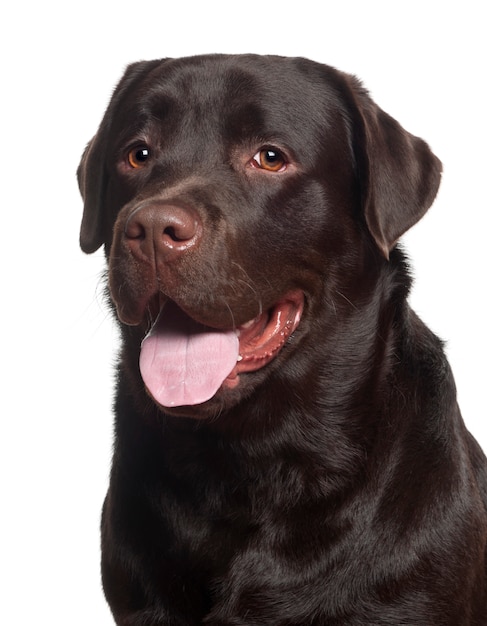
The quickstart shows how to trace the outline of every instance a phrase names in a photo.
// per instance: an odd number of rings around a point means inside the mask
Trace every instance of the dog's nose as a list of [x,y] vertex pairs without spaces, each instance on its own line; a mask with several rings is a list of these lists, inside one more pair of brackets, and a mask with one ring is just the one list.
[[166,260],[177,257],[182,253],[197,244],[201,236],[202,229],[200,221],[195,211],[187,207],[177,205],[150,203],[136,208],[129,216],[126,223],[124,232],[128,245],[136,256],[141,256],[147,259],[152,259],[155,254]]

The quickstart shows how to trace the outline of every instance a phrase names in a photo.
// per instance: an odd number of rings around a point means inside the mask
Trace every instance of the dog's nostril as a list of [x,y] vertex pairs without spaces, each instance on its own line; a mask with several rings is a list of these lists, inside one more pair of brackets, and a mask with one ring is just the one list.
[[176,231],[175,227],[168,227],[164,230],[164,234],[168,236],[169,238],[175,242],[177,242],[186,241],[187,239]]
[[188,215],[186,219],[181,219],[181,216],[172,216],[171,223],[166,226],[163,231],[163,237],[165,237],[176,243],[179,242],[186,242],[193,239],[198,230],[198,221],[189,217]]
[[124,233],[127,238],[132,239],[144,239],[146,234],[145,229],[143,225],[139,220],[135,219],[129,219],[125,226]]
[[164,230],[164,234],[168,236],[175,241],[179,241],[180,239],[176,234],[174,227],[168,227]]

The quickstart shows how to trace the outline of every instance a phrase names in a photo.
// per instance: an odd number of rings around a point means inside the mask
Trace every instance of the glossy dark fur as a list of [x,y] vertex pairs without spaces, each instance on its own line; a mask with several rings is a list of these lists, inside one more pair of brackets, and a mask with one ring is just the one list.
[[[103,585],[117,625],[305,626],[485,626],[487,622],[487,465],[483,454],[464,426],[456,401],[454,381],[440,342],[406,304],[411,279],[397,239],[424,214],[435,198],[442,166],[423,141],[410,135],[374,104],[357,79],[309,60],[247,56],[212,56],[138,63],[130,66],[115,92],[99,130],[85,152],[78,174],[85,205],[80,244],[87,253],[105,245],[112,301],[119,313],[123,343],[118,371],[115,442],[110,486],[102,515]],[[156,283],[159,290],[197,320],[220,329],[241,324],[274,305],[289,289],[303,290],[306,302],[301,323],[276,357],[262,369],[241,375],[236,389],[223,389],[204,405],[163,410],[146,393],[138,369],[139,348],[152,314],[147,303]],[[128,212],[141,203],[184,208],[196,215],[203,235],[190,251],[162,260],[157,251],[143,264],[127,248],[125,225]],[[249,167],[252,156],[262,147],[275,146],[287,155],[290,166],[278,175]],[[140,171],[127,169],[126,154],[132,144],[142,141],[151,146],[152,161]]]

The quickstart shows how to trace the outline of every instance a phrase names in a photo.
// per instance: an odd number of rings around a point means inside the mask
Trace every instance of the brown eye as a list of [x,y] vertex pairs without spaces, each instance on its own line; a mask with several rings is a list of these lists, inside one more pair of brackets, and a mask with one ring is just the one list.
[[286,169],[287,162],[284,156],[279,150],[272,148],[263,148],[255,154],[252,160],[255,166],[270,172],[279,172]]
[[139,169],[145,167],[151,155],[149,148],[146,146],[137,146],[129,151],[127,158],[128,163],[131,167],[135,169]]

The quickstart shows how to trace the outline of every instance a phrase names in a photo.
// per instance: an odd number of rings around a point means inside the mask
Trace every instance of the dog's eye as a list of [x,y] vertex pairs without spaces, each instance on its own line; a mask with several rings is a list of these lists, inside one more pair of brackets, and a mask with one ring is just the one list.
[[254,155],[252,162],[254,166],[267,171],[276,172],[285,171],[287,163],[286,159],[279,150],[272,148],[263,148]]
[[128,163],[131,167],[135,169],[139,169],[145,167],[151,155],[150,151],[148,147],[143,145],[140,145],[130,150],[127,156]]

